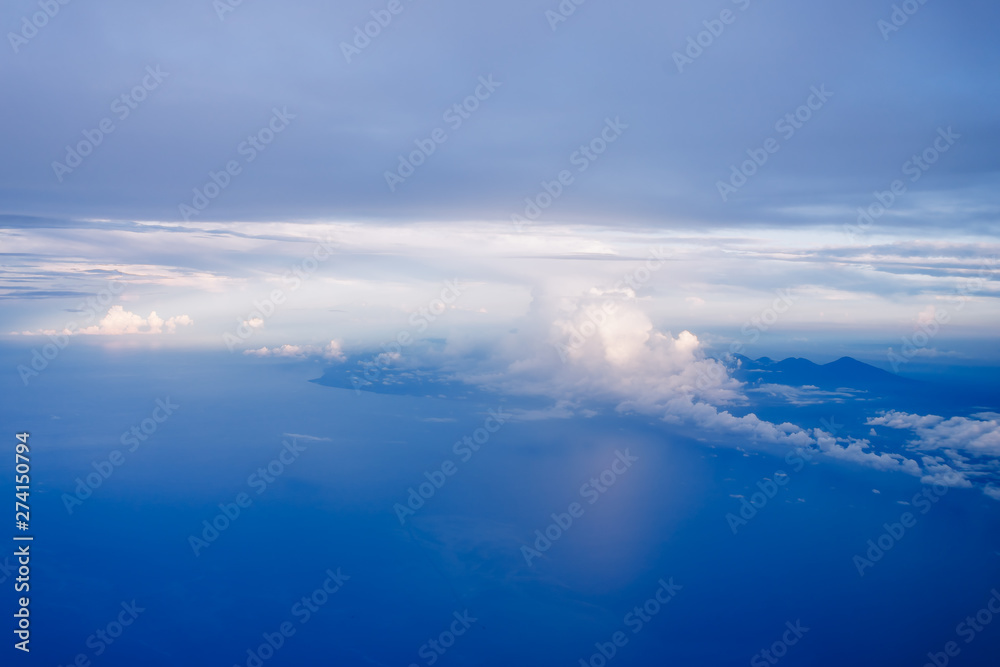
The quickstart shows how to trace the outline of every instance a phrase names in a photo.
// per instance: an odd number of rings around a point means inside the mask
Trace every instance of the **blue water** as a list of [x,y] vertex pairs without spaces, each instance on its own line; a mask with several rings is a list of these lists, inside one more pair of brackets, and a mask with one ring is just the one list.
[[[490,410],[512,406],[504,397],[438,398],[362,393],[310,383],[324,371],[320,364],[260,362],[222,353],[109,351],[71,345],[25,388],[14,369],[30,357],[27,347],[1,349],[4,437],[13,452],[14,432],[32,433],[31,656],[12,649],[13,580],[0,584],[7,639],[3,664],[69,665],[81,655],[93,665],[252,665],[267,632],[280,647],[260,665],[557,665],[602,664],[598,644],[610,653],[616,631],[624,633],[607,665],[747,665],[798,621],[808,629],[780,659],[782,665],[922,665],[951,640],[961,648],[954,665],[995,665],[1000,645],[1000,617],[967,642],[955,632],[959,621],[983,608],[1000,582],[1000,505],[974,490],[951,489],[925,513],[906,503],[925,488],[916,478],[821,460],[794,472],[781,453],[743,453],[740,443],[707,433],[700,443],[655,420],[604,413],[592,418],[506,422],[465,462],[452,445],[481,427]],[[908,510],[917,522],[861,577],[852,559]],[[734,536],[726,517],[780,468],[788,481]],[[455,471],[402,525],[394,508],[448,460]],[[64,498],[116,449],[125,461],[70,513]],[[529,565],[521,551],[574,502],[584,511]],[[253,501],[196,555],[190,540],[243,492]],[[636,459],[592,505],[579,490],[626,451]],[[157,400],[167,399],[179,406],[131,453],[121,435],[153,415]],[[661,580],[681,587],[636,631],[625,615],[657,594]],[[247,481],[293,441],[303,448],[263,489]],[[306,616],[299,602],[339,571],[343,585]],[[97,638],[122,611],[132,600],[142,610],[111,644]],[[13,497],[12,465],[4,465],[0,493]],[[295,633],[275,640],[283,623]]]

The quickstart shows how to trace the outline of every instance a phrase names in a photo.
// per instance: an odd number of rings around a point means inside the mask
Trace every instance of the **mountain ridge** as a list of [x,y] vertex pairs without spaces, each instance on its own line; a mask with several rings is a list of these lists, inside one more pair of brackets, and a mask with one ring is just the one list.
[[789,357],[778,362],[766,356],[755,360],[737,353],[727,365],[737,379],[753,384],[768,383],[796,386],[813,386],[829,390],[844,388],[864,390],[876,390],[910,388],[923,383],[919,381],[902,377],[848,356],[844,356],[825,364],[818,364],[805,358]]

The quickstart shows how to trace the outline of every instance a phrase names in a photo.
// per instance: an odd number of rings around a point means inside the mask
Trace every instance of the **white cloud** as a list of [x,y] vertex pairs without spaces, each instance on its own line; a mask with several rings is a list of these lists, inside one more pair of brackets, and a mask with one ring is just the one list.
[[926,484],[939,484],[943,486],[965,488],[972,486],[965,473],[954,469],[946,463],[939,457],[933,457],[925,456],[923,459],[924,467],[927,474],[922,477],[921,481]]
[[993,413],[978,413],[970,417],[953,417],[948,419],[934,415],[918,415],[894,411],[890,411],[881,416],[869,419],[867,423],[871,425],[882,425],[890,428],[913,431],[917,437],[908,444],[916,448],[927,450],[948,449],[962,451],[981,456],[1000,456],[1000,415]]
[[791,404],[801,406],[834,403],[842,403],[847,399],[855,399],[859,391],[848,389],[839,389],[835,391],[826,391],[810,385],[798,387],[776,384],[761,384],[747,389],[748,392],[769,394],[768,395],[782,398]]
[[323,357],[331,360],[344,361],[346,360],[346,356],[343,351],[340,342],[336,340],[331,340],[329,344],[323,349]]
[[838,439],[816,428],[814,433],[819,448],[830,457],[841,460],[857,463],[885,471],[898,471],[917,476],[922,474],[920,466],[916,461],[897,454],[869,452],[870,442],[865,439],[848,438],[846,446],[839,444]]
[[297,359],[303,359],[316,356],[331,360],[342,362],[346,360],[339,341],[331,340],[329,344],[323,347],[308,345],[301,346],[288,344],[272,348],[265,347],[246,350],[242,354],[259,357],[273,357]]
[[[545,396],[557,402],[551,417],[566,417],[570,411],[593,402],[613,404],[618,411],[653,415],[670,423],[693,425],[702,430],[740,435],[748,442],[804,447],[817,447],[817,436],[791,423],[774,424],[751,413],[737,417],[724,407],[747,404],[743,384],[731,377],[723,364],[706,356],[698,337],[686,330],[675,335],[657,330],[639,306],[640,299],[630,290],[617,292],[593,290],[576,299],[563,296],[553,300],[537,294],[525,322],[517,328],[527,334],[496,345],[497,355],[478,371],[457,374],[462,380],[507,393]],[[915,475],[920,474],[919,464],[903,457],[865,451],[868,442],[840,447],[836,439],[824,434],[829,440],[823,452],[887,470],[896,469]],[[545,411],[535,411],[536,419],[545,416]]]
[[188,315],[173,316],[165,320],[160,317],[153,310],[147,318],[126,310],[120,305],[115,305],[110,308],[105,316],[95,325],[75,330],[66,329],[56,330],[24,331],[21,335],[115,335],[138,334],[154,335],[163,333],[174,334],[179,326],[190,326],[194,322]]
[[290,345],[283,345],[283,346],[272,348],[264,347],[257,349],[244,350],[243,354],[260,357],[272,357],[303,358],[309,355],[305,347]]

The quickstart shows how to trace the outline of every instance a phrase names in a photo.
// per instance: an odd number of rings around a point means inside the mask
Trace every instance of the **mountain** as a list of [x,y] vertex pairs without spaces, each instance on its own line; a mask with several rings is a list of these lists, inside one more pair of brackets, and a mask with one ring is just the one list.
[[882,393],[918,388],[922,383],[898,376],[850,357],[843,357],[827,364],[820,365],[803,358],[787,358],[778,362],[766,357],[755,360],[742,355],[735,355],[728,365],[734,377],[750,384],[779,384],[799,387],[810,385],[829,391],[845,388]]

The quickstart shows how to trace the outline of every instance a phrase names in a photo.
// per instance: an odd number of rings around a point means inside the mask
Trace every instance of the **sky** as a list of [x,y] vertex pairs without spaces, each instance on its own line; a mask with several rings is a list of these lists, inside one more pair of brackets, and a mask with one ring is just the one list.
[[[238,312],[265,278],[308,255],[308,245],[332,234],[345,257],[324,265],[324,279],[352,281],[351,299],[391,311],[413,309],[435,285],[459,275],[491,286],[479,310],[516,312],[527,290],[586,290],[606,277],[596,263],[556,261],[566,255],[621,261],[668,242],[672,267],[647,286],[669,328],[742,326],[776,290],[798,288],[810,301],[788,319],[812,329],[848,328],[894,340],[956,289],[975,300],[949,328],[962,338],[981,336],[993,316],[996,196],[995,107],[997,59],[989,3],[923,4],[911,15],[861,1],[823,9],[757,2],[586,4],[515,2],[492,7],[404,0],[390,12],[385,3],[297,3],[292,6],[218,2],[62,4],[50,19],[32,2],[9,3],[4,10],[8,47],[0,51],[0,84],[17,91],[0,110],[7,157],[0,166],[0,224],[13,331],[52,330],[32,299],[99,292],[104,275],[126,265],[144,273],[144,286],[160,285],[159,302],[185,301],[175,314],[209,321],[224,293]],[[343,301],[325,296],[300,303],[304,309]],[[535,269],[525,273],[516,258],[539,259]],[[571,288],[546,283],[578,275]],[[140,315],[166,307],[148,300]],[[79,259],[102,265],[81,273]]]
[[[542,217],[542,222],[681,229],[843,227],[898,178],[908,187],[872,230],[959,241],[995,234],[995,113],[998,56],[990,27],[999,9],[987,2],[925,3],[900,26],[892,24],[893,3],[850,2],[824,7],[759,2],[583,3],[564,18],[557,2],[511,2],[489,7],[401,0],[398,13],[385,18],[387,2],[229,4],[200,0],[170,3],[67,3],[38,30],[22,22],[39,11],[37,2],[8,2],[3,15],[8,44],[0,54],[0,81],[11,95],[0,112],[7,139],[0,179],[5,214],[22,216],[157,221],[222,221],[507,222],[564,169],[573,172],[573,182]],[[717,185],[770,138],[778,147],[743,185],[723,198]],[[186,217],[181,208],[233,159],[242,169],[208,206]],[[903,165],[935,143],[939,129],[950,133],[952,144],[912,182]],[[385,176],[437,131],[439,140],[412,175],[390,185]],[[572,156],[599,136],[610,118],[619,134],[600,154]],[[101,142],[74,167],[66,162],[87,131]],[[243,143],[273,122],[282,129],[258,147]],[[356,32],[381,16],[367,43]]]
[[[32,433],[32,500],[40,544],[34,592],[38,664],[70,664],[80,654],[100,663],[86,638],[129,599],[151,609],[100,664],[253,664],[261,633],[277,627],[329,569],[354,578],[272,664],[600,664],[603,643],[658,586],[679,592],[657,627],[621,649],[615,664],[764,664],[761,651],[802,620],[812,629],[785,664],[921,664],[960,632],[953,620],[975,612],[997,591],[1000,498],[1000,49],[997,4],[973,0],[859,0],[825,4],[748,0],[13,0],[0,9],[0,423]],[[278,460],[280,472],[215,542],[196,539],[246,489],[261,492],[254,470]],[[482,621],[447,655],[426,655],[427,640],[464,609]],[[585,498],[572,530],[541,547],[553,520]],[[996,656],[996,632],[963,649],[966,665]],[[92,486],[131,433],[147,435]]]

